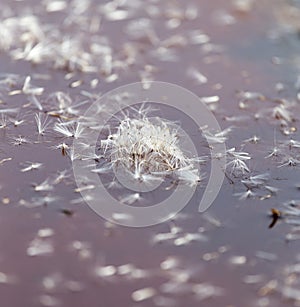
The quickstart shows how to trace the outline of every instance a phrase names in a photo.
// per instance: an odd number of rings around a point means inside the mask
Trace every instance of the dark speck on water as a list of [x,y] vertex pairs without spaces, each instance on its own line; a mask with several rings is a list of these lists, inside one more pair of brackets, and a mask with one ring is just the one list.
[[67,216],[71,216],[70,217],[74,215],[74,211],[69,209],[61,209],[61,213],[62,213]]

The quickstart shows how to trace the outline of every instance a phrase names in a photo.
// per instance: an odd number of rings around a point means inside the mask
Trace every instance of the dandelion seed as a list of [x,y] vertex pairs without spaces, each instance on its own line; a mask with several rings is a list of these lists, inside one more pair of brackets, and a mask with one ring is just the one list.
[[292,114],[288,111],[284,105],[280,105],[274,108],[273,107],[272,115],[275,119],[284,120],[287,122],[291,122],[292,120]]
[[177,257],[171,257],[171,256],[167,258],[160,264],[161,269],[166,270],[170,270],[175,268],[178,267],[178,266],[180,262]]
[[209,96],[207,97],[200,97],[200,99],[203,103],[208,104],[216,103],[220,101],[220,97],[218,96]]
[[218,143],[223,143],[227,140],[227,136],[233,129],[234,128],[230,127],[224,130],[217,133],[213,133],[206,128],[208,127],[205,127],[203,128],[202,129],[203,132],[202,132],[204,136],[207,140],[209,143],[220,144]]
[[29,95],[28,98],[28,100],[36,106],[39,111],[43,111],[43,107],[39,101],[36,97],[35,95]]
[[94,199],[92,196],[89,195],[85,197],[85,200],[81,197],[71,200],[70,203],[71,204],[73,205],[80,204],[86,201],[90,201]]
[[[181,35],[174,35],[170,37],[162,42],[163,46],[168,48],[183,47],[187,45],[187,41],[185,37]],[[148,65],[144,68],[146,68],[146,71],[150,72],[148,73],[155,71],[156,69],[152,66]]]
[[107,265],[109,266],[100,266],[95,269],[95,272],[96,276],[103,278],[111,277],[115,275],[117,271],[116,267],[112,265]]
[[179,144],[178,131],[174,127],[172,123],[156,118],[157,124],[152,123],[147,116],[148,109],[134,110],[138,118],[130,118],[125,114],[119,125],[115,134],[110,135],[105,139],[101,141],[101,147],[103,151],[103,156],[109,158],[110,164],[123,169],[129,172],[134,180],[145,181],[160,179],[168,174],[191,185],[197,184],[200,180],[196,166],[199,160],[198,158],[188,158],[180,149]]
[[19,126],[25,122],[25,120],[17,119],[11,119],[9,120],[13,123],[14,127],[18,127]]
[[63,123],[56,123],[54,127],[54,130],[59,133],[65,136],[66,137],[74,137],[74,131],[71,130],[73,130],[71,126],[71,128],[67,125],[66,125]]
[[81,80],[76,80],[78,81],[73,81],[70,85],[71,88],[75,88],[78,87],[83,84],[83,81]]
[[198,45],[200,45],[208,43],[210,41],[210,37],[206,34],[200,30],[193,30],[188,32],[189,42],[190,40],[191,44]]
[[80,111],[76,109],[80,107],[87,103],[89,101],[82,101],[76,104],[73,104],[71,97],[67,94],[63,92],[56,92],[48,96],[47,102],[53,104],[55,104],[58,108],[58,110],[52,112],[59,114],[57,115],[78,115]]
[[300,142],[292,139],[288,141],[287,144],[290,150],[293,148],[300,148]]
[[287,241],[291,241],[300,240],[300,234],[287,233],[289,234],[286,235],[286,239]]
[[90,85],[92,89],[95,89],[97,86],[99,82],[99,80],[98,79],[94,79],[90,81]]
[[247,258],[244,256],[232,256],[229,261],[230,261],[231,264],[238,265],[243,265],[247,262]]
[[72,105],[72,101],[69,95],[63,92],[59,92],[61,91],[53,93],[48,97],[47,102],[57,104],[60,112],[64,113],[65,110]]
[[250,171],[246,163],[242,160],[238,158],[234,158],[233,160],[227,163],[228,164],[226,165],[231,167],[231,174],[236,174],[234,175],[249,173]]
[[265,195],[259,197],[259,199],[263,201],[263,200],[270,199],[272,197],[273,193],[269,193]]
[[43,229],[39,229],[37,234],[39,238],[40,237],[41,238],[45,238],[50,237],[54,235],[54,230],[51,228],[41,228]]
[[168,20],[167,19],[166,24],[165,22],[167,28],[170,29],[174,29],[178,28],[181,24],[183,22],[179,19],[173,18]]
[[259,100],[264,101],[266,99],[264,95],[260,93],[256,92],[244,91],[239,91],[237,94],[238,98],[243,99],[241,100],[246,101]]
[[213,216],[207,213],[206,212],[203,216],[204,220],[208,222],[211,225],[215,227],[220,227],[222,226],[222,222],[220,220]]
[[259,139],[261,138],[255,135],[254,136],[245,140],[244,142],[249,143],[257,144],[261,139]]
[[170,228],[170,232],[173,234],[179,234],[182,230],[181,228],[177,226],[172,222],[169,226]]
[[279,190],[278,188],[270,186],[265,185],[264,188],[272,194],[277,194]]
[[117,273],[120,275],[128,275],[135,270],[135,266],[133,264],[127,263],[129,264],[124,264],[117,267]]
[[80,158],[80,155],[75,153],[74,147],[73,147],[69,148],[69,149],[67,153],[68,156],[72,162],[77,159]]
[[67,2],[58,0],[59,1],[54,1],[48,2],[46,8],[47,12],[56,12],[65,10],[67,7]]
[[147,18],[140,18],[129,22],[126,27],[125,32],[134,39],[138,40],[143,39],[147,39],[151,44],[155,45],[158,40],[158,39],[153,27],[153,21]]
[[254,1],[252,0],[235,0],[233,3],[235,10],[242,13],[249,13],[253,7],[254,3]]
[[187,75],[191,78],[193,79],[200,85],[207,83],[208,81],[207,77],[206,77],[196,69],[192,67],[187,70]]
[[12,275],[1,272],[0,273],[0,284],[14,284],[18,281],[16,277]]
[[239,175],[240,174],[244,174],[248,172],[249,173],[250,171],[246,163],[245,162],[246,160],[250,160],[251,158],[248,152],[236,152],[235,148],[232,148],[226,151],[230,160],[226,165],[230,167],[231,167],[231,174]]
[[67,155],[67,151],[70,149],[68,145],[64,143],[62,143],[60,144],[55,147],[56,149],[60,149],[63,156],[66,156]]
[[151,55],[159,60],[163,62],[178,62],[179,58],[176,52],[173,50],[169,48],[164,47],[160,47],[155,50],[151,52]]
[[53,184],[56,185],[60,183],[64,180],[70,176],[66,173],[68,173],[68,170],[61,170],[63,171],[58,171],[55,178],[53,180]]
[[24,83],[22,90],[24,94],[29,95],[40,95],[44,92],[44,88],[42,88],[32,87],[30,83],[31,81],[31,77],[29,76],[27,76]]
[[27,249],[27,255],[30,256],[39,256],[52,254],[54,252],[54,248],[52,242],[46,239],[39,238],[35,238],[34,240],[30,242],[29,246]]
[[190,242],[200,241],[202,242],[206,242],[208,241],[208,237],[200,233],[186,233],[185,236]]
[[19,137],[15,137],[13,140],[12,144],[16,146],[19,146],[24,144],[28,144],[29,142],[27,138],[22,136],[17,136]]
[[28,172],[28,171],[40,169],[43,165],[42,163],[36,162],[26,162],[25,166],[26,164],[27,166],[26,165],[22,170],[21,168],[21,172]]
[[181,246],[186,245],[190,243],[190,240],[186,239],[188,238],[182,237],[178,237],[180,238],[176,238],[174,241],[174,245],[177,246]]
[[92,185],[87,185],[80,188],[76,188],[74,191],[78,193],[81,193],[82,191],[91,190],[95,188],[95,185],[91,184]]
[[110,172],[112,171],[112,167],[111,165],[107,165],[109,166],[98,167],[95,169],[90,170],[95,173],[101,174],[105,174]]
[[116,81],[119,77],[119,75],[117,74],[113,74],[109,75],[108,78],[107,76],[105,80],[107,83],[111,83]]
[[39,184],[35,184],[34,186],[34,190],[37,192],[45,191],[49,191],[53,190],[54,187],[53,186],[50,182],[50,180],[48,177],[47,179],[43,181],[43,182]]
[[199,171],[196,169],[191,169],[191,167],[189,165],[188,167],[182,168],[175,171],[175,172],[178,177],[178,179],[182,181],[191,186],[195,186],[196,185],[201,181],[201,177],[199,175]]
[[2,197],[2,202],[5,206],[6,205],[10,204],[11,200],[9,199],[11,198],[5,197],[3,199]]
[[7,126],[7,119],[6,115],[2,113],[1,115],[0,124],[0,129],[4,129],[7,128],[8,124]]
[[285,219],[285,222],[288,224],[295,226],[298,226],[296,227],[300,226],[300,222],[298,217],[297,219],[295,218],[289,218]]
[[168,233],[161,233],[157,234],[152,238],[152,242],[155,243],[159,243],[165,241],[171,240],[176,238],[176,234],[170,232]]
[[273,292],[277,289],[278,285],[278,281],[276,280],[270,280],[270,281],[261,288],[260,288],[259,292],[258,292],[260,296],[265,296],[272,292]]
[[245,110],[249,108],[249,106],[246,102],[242,101],[240,101],[238,105],[241,110]]
[[249,179],[247,179],[241,180],[242,183],[248,187],[254,188],[255,187],[259,187],[265,184],[265,182],[269,180],[270,179],[270,175],[267,173],[263,173],[265,174],[254,175],[256,176],[250,176]]
[[71,121],[69,122],[60,122],[55,124],[53,130],[65,136],[66,137],[72,137],[76,139],[80,137],[84,131],[85,129],[82,124],[78,122]]
[[257,195],[251,190],[249,189],[245,192],[235,193],[234,195],[239,197],[240,200],[244,200],[248,198],[254,197]]
[[250,119],[250,117],[246,115],[243,115],[239,116],[226,116],[224,117],[225,121],[232,122],[245,122],[245,121]]
[[202,234],[198,233],[188,233],[184,235],[179,237],[174,240],[174,245],[177,246],[187,245],[192,242],[196,241],[200,241],[203,242],[207,241],[207,237]]
[[198,16],[198,6],[195,4],[188,4],[186,9],[185,12],[185,16],[187,20],[195,20]]
[[148,299],[152,297],[156,294],[156,290],[152,288],[142,288],[144,289],[140,289],[133,292],[131,298],[136,302],[140,302]]
[[278,167],[280,168],[281,167],[288,166],[292,167],[297,166],[300,162],[300,160],[299,160],[295,158],[290,156],[291,157],[285,157],[284,159]]
[[19,201],[19,205],[23,206],[27,208],[36,208],[36,207],[48,205],[59,200],[60,199],[56,196],[46,195],[48,196],[38,197],[34,197],[29,201],[22,199]]
[[288,209],[285,212],[286,215],[291,216],[300,216],[300,211],[299,207],[300,201],[298,200],[292,200],[283,204]]
[[131,205],[136,202],[140,200],[141,198],[140,194],[139,193],[136,193],[132,194],[122,198],[120,201],[120,202],[124,204]]
[[35,114],[35,119],[37,127],[38,134],[40,135],[44,135],[47,128],[50,124],[50,122],[47,122],[48,118],[48,115],[45,116],[41,113],[37,113],[39,114]]
[[131,276],[130,274],[129,278],[135,280],[140,279],[144,279],[152,275],[146,270],[141,269],[137,268],[136,268],[131,272]]
[[9,89],[17,86],[20,78],[21,77],[17,74],[13,74],[1,73],[0,78],[0,84],[1,88],[6,89],[4,90],[9,90]]
[[202,257],[203,260],[206,261],[211,261],[219,258],[220,255],[218,254],[220,253],[214,252],[210,253],[205,253]]
[[267,158],[277,157],[279,156],[281,152],[279,148],[275,146],[271,152],[269,152],[271,153],[264,158]]
[[105,16],[107,20],[112,21],[117,21],[124,20],[128,19],[129,15],[129,12],[126,10],[117,10],[113,11],[107,12]]
[[53,273],[50,275],[45,276],[42,281],[42,284],[44,288],[47,292],[51,292],[55,291],[58,287],[62,287],[61,286],[64,281],[62,274],[57,272],[58,273]]
[[227,150],[228,155],[241,160],[249,160],[252,158],[248,155],[250,154],[246,152],[237,152],[235,148],[230,148],[232,149]]
[[9,92],[9,96],[13,96],[21,94],[23,92],[20,90],[14,90]]
[[122,222],[132,220],[132,215],[128,214],[120,213],[113,213],[112,216],[113,220],[114,220],[119,222],[124,221]]

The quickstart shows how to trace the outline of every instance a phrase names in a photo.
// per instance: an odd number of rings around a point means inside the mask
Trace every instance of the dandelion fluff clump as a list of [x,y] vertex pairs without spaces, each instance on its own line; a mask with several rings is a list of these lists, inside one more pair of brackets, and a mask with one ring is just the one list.
[[120,121],[115,133],[111,134],[105,139],[101,141],[101,147],[104,152],[104,156],[108,158],[113,167],[121,167],[130,173],[135,180],[145,181],[149,179],[161,178],[167,175],[191,185],[197,184],[200,180],[196,165],[199,159],[194,157],[190,158],[184,153],[180,147],[179,136],[178,130],[174,123],[157,117],[153,118],[140,114],[141,116],[137,118],[131,118],[126,116]]

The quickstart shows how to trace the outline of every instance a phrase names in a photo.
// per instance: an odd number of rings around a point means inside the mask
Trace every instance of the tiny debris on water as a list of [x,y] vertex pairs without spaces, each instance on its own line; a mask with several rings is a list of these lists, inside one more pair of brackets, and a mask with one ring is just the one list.
[[151,288],[143,288],[145,289],[140,289],[135,291],[132,293],[132,297],[133,301],[134,301],[138,302],[143,301],[152,297],[156,294],[156,293],[155,289]]
[[277,222],[279,218],[280,219],[282,217],[282,213],[277,209],[272,208],[271,211],[272,222],[270,223],[269,228],[273,228]]

